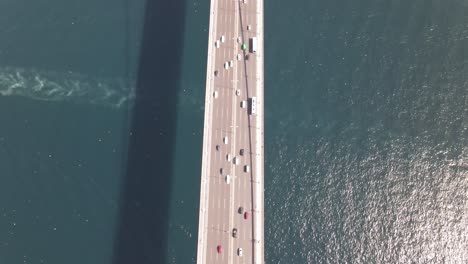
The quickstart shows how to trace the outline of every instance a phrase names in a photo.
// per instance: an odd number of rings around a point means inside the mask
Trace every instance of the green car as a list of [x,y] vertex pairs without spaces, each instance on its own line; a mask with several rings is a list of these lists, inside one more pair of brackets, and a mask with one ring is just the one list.
[[241,48],[242,50],[246,50],[247,49],[247,45],[246,44],[242,44]]

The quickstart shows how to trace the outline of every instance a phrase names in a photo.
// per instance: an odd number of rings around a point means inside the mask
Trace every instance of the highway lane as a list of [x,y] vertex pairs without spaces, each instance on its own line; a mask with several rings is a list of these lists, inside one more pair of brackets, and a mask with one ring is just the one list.
[[[248,108],[241,108],[241,101],[247,102],[249,97],[256,96],[259,85],[256,76],[264,72],[259,73],[256,56],[246,51],[241,51],[241,43],[247,43],[251,37],[257,37],[258,6],[257,1],[250,0],[246,3],[236,0],[216,0],[211,3],[209,49],[205,111],[205,121],[203,161],[199,236],[198,263],[254,263],[254,223],[252,215],[254,204],[254,173],[257,159],[251,157],[256,151],[256,141],[260,140],[263,147],[263,130],[260,135],[255,127],[258,118],[248,114]],[[243,207],[244,211],[250,213],[250,217],[245,220],[243,214],[238,213],[239,207]],[[233,227],[239,230],[235,239],[232,234]],[[217,246],[222,246],[223,252],[217,253]],[[238,248],[242,248],[243,256],[238,256]],[[244,170],[246,164],[250,167],[249,173]],[[238,165],[234,164],[235,159],[241,160]],[[225,63],[233,62],[226,69]],[[240,154],[240,149],[244,149],[244,155]],[[263,171],[257,177],[263,178]],[[214,43],[219,40],[219,46]],[[229,185],[226,177],[230,178]],[[263,169],[263,155],[261,165]],[[263,199],[263,186],[261,195]],[[248,54],[249,60],[245,59]]]

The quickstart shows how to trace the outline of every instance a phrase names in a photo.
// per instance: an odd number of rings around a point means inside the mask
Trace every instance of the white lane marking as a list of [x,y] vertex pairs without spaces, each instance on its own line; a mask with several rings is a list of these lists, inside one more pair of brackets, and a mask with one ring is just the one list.
[[[238,133],[237,129],[237,106],[236,108],[237,101],[237,97],[233,93],[237,88],[238,82],[232,83],[233,89],[230,95],[232,99],[231,102],[231,107],[232,113],[231,118],[231,126],[233,131],[232,138],[231,153],[236,153],[236,138]],[[234,214],[236,190],[235,191],[234,187],[230,194],[232,196],[230,201],[229,216],[229,223],[231,227],[234,225]],[[233,20],[234,30],[234,36],[237,35],[238,23],[237,19],[239,10],[238,9],[238,5],[233,1],[235,11]],[[229,241],[230,255],[229,262],[232,263],[234,255],[233,241],[231,238]],[[233,70],[232,74],[228,80],[232,80],[237,77],[237,63]],[[231,161],[230,165],[234,180],[236,180],[236,168]],[[232,54],[235,54],[237,46],[235,44],[232,50]],[[234,41],[232,37],[231,35],[231,41]],[[235,185],[232,186],[235,187]]]
[[[213,252],[214,254],[213,250],[211,250],[207,248],[206,250],[210,250],[210,259],[213,259]],[[218,261],[218,254],[215,255],[215,260]]]

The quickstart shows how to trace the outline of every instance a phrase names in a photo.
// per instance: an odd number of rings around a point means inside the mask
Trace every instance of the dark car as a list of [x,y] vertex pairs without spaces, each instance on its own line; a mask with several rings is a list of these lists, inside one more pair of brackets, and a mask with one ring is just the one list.
[[244,210],[244,208],[243,207],[239,207],[238,212],[239,214],[243,214]]
[[239,152],[242,157],[244,154],[244,149],[240,149],[240,152]]
[[217,251],[220,255],[222,252],[222,247],[223,246],[219,245],[217,247]]
[[244,219],[249,219],[249,214],[250,216],[249,212],[245,212],[244,215]]
[[233,228],[232,233],[232,235],[235,239],[237,236],[237,232],[238,232],[237,228]]

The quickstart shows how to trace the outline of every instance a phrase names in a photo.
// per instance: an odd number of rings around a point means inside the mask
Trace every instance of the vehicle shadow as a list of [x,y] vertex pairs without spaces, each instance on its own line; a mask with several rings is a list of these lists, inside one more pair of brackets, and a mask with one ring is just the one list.
[[168,1],[164,0],[147,0],[146,5],[141,48],[139,58],[136,89],[134,105],[129,117],[128,138],[124,138],[128,145],[123,178],[117,227],[113,250],[113,264],[142,264],[167,263],[167,235],[170,192],[172,182],[173,164],[172,159],[174,150],[176,129],[176,108],[179,85],[185,16],[185,0]]

